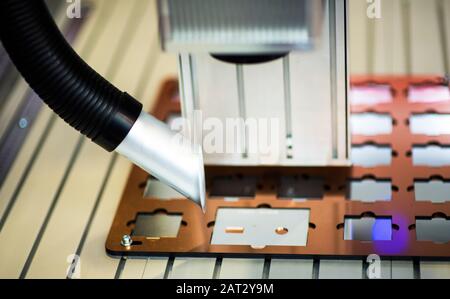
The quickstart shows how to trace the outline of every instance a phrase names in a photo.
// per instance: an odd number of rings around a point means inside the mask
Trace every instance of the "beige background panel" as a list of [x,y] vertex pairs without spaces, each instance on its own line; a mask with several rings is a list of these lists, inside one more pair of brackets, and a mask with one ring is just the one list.
[[145,279],[160,279],[164,278],[165,271],[168,260],[168,258],[162,257],[152,257],[147,260],[143,277]]
[[265,259],[249,259],[227,258],[223,258],[219,276],[220,279],[261,279],[263,274],[264,265]]
[[123,270],[120,276],[121,279],[142,279],[144,275],[145,269],[147,263],[147,259],[127,259],[126,262],[126,266]]
[[[66,170],[69,165],[71,156],[79,139],[80,134],[68,126],[64,121],[58,119],[51,130],[49,137],[43,148],[20,193],[16,203],[10,214],[0,235],[0,240],[8,240],[9,247],[4,246],[0,248],[0,263],[6,267],[0,267],[0,276],[5,277],[15,277],[19,276],[26,261],[45,218],[58,191],[59,184],[62,180]],[[106,66],[111,58],[110,55],[99,55],[94,52],[86,58],[90,64],[100,73],[104,73]],[[21,233],[17,235],[17,228],[26,227],[28,228]],[[108,39],[103,39],[103,43],[112,38],[109,36]],[[111,1],[107,7],[113,6]],[[98,43],[101,44],[101,38]]]
[[368,30],[368,21],[366,13],[367,9],[367,2],[364,0],[349,0],[349,26],[348,30],[349,36],[349,50],[350,72],[354,74],[366,74],[368,70]]
[[437,262],[428,261],[426,262],[421,262],[420,265],[420,274],[422,279],[450,279],[450,262],[443,262],[445,261]]
[[[8,174],[0,190],[0,219],[1,219],[6,208],[13,195],[28,164],[34,152],[42,134],[52,114],[51,110],[46,105],[39,113],[33,124],[25,142],[21,148],[19,153]],[[12,89],[8,97],[5,101],[12,102],[15,108],[23,97],[30,89],[24,79],[20,78],[17,83]],[[74,46],[75,50],[79,51],[84,48],[91,30],[93,30],[92,24],[94,18],[90,18],[84,25],[85,30],[81,30],[78,35]],[[60,13],[55,20],[59,28],[64,28],[67,24],[69,20],[66,18],[64,13]],[[8,114],[8,117],[12,117],[14,112],[10,108],[5,108],[0,113],[0,127],[8,125],[2,121],[6,120],[2,113]],[[0,129],[0,138],[2,135],[2,129]]]
[[372,54],[371,61],[371,70],[377,74],[406,74],[406,62],[407,58],[405,54],[405,45],[403,20],[402,11],[402,0],[381,0],[381,18],[369,20],[369,26],[373,26],[373,39],[371,43],[372,51],[368,52]]
[[362,272],[362,268],[363,264],[361,260],[321,260],[319,270],[319,279],[360,279],[363,277]]
[[29,90],[28,85],[21,77],[18,83],[14,86],[8,95],[6,99],[1,99],[5,103],[3,108],[0,111],[0,138],[2,138],[8,128],[8,126],[12,120],[14,116],[22,101],[22,100]]
[[437,4],[436,0],[429,0],[425,1],[421,0],[410,0],[411,6],[411,20],[410,24],[411,40],[411,46],[412,72],[415,74],[444,74],[443,55],[439,31],[438,20],[436,16],[437,8]]
[[43,134],[53,113],[48,107],[44,107],[35,120],[27,137],[18,154],[15,161],[10,170],[0,191],[0,220],[5,216],[4,214],[9,204],[13,198],[15,192],[35,152]]
[[[87,140],[83,146],[76,163],[65,186],[39,247],[29,271],[29,277],[66,277],[65,261],[67,256],[75,253],[89,216],[95,202],[98,192],[109,165],[111,154]],[[113,49],[114,56],[106,71],[106,76],[112,78],[113,83],[116,83],[116,74],[122,70],[116,67],[122,61],[127,61],[127,55],[132,55],[142,53],[141,59],[145,52],[134,53],[125,46],[131,43],[127,39],[133,37],[127,31],[136,32],[136,28],[147,9],[146,2],[137,3],[131,10],[128,5],[124,7],[118,6],[115,10],[118,15],[112,15],[109,22],[115,22],[117,36],[122,37],[117,39],[120,44]],[[136,82],[138,74],[133,73],[125,79],[131,82]],[[65,227],[65,234],[57,240],[54,236],[61,232],[61,227]],[[123,22],[116,22],[119,14]],[[55,255],[54,247],[59,248]],[[133,65],[138,70],[139,65]],[[45,266],[45,271],[40,270]],[[139,35],[138,40],[143,38]],[[112,24],[107,24],[108,28]]]
[[311,279],[313,274],[313,267],[314,261],[305,259],[306,260],[286,259],[272,259],[271,262],[269,275],[269,279]]
[[216,260],[215,258],[175,258],[169,278],[174,279],[211,279],[213,276]]

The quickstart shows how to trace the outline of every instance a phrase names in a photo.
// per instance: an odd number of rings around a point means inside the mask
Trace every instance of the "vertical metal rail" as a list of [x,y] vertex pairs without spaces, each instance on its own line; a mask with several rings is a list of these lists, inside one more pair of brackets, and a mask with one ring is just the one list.
[[247,159],[248,155],[248,136],[245,124],[247,117],[245,101],[245,93],[244,82],[243,65],[241,64],[237,64],[236,67],[237,88],[238,90],[238,100],[239,118],[243,121],[241,130],[243,142],[243,152],[242,157]]
[[336,30],[336,5],[335,1],[328,1],[329,5],[329,30],[330,64],[330,85],[331,115],[331,133],[332,158],[337,160],[338,156],[338,141],[337,106],[337,58],[336,49],[337,45]]
[[290,68],[290,64],[289,55],[286,55],[283,59],[283,73],[284,95],[285,113],[286,139],[286,159],[292,159],[294,155],[293,150],[293,142],[292,119],[292,115],[291,92],[291,87]]

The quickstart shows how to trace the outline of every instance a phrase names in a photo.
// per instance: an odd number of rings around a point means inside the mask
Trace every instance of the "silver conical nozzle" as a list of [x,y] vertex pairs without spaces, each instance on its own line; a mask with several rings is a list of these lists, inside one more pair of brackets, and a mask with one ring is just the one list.
[[170,186],[188,198],[196,203],[205,211],[205,185],[204,168],[202,150],[200,146],[192,143],[180,134],[170,130],[168,126],[154,117],[142,111],[139,117],[126,137],[116,149],[116,152],[123,155],[135,164],[151,174],[162,182]]

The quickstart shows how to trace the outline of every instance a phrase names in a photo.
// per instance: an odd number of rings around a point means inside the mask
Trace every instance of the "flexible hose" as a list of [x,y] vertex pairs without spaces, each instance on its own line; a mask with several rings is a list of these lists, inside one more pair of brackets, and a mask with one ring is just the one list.
[[19,71],[31,87],[51,109],[73,127],[107,150],[112,151],[119,145],[126,136],[139,116],[143,106],[128,94],[120,91],[100,75],[81,59],[63,37],[50,14],[43,0],[0,0],[0,37],[4,47]]

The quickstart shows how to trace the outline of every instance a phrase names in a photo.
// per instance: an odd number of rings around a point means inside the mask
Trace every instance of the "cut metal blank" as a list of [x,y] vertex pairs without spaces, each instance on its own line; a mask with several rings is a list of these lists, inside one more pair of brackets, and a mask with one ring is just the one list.
[[211,243],[214,245],[248,245],[254,248],[263,248],[267,246],[306,246],[309,226],[309,217],[310,211],[307,209],[266,209],[244,208],[220,208],[217,212]]

